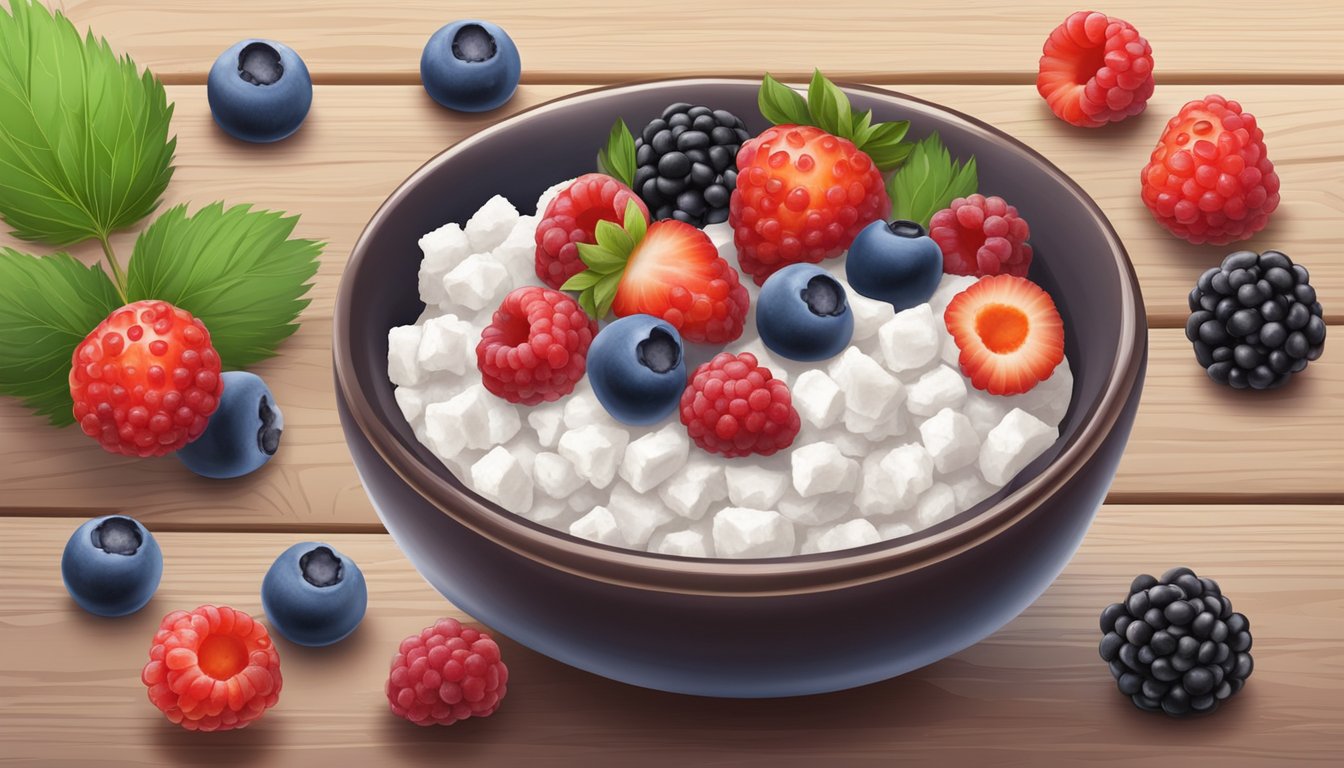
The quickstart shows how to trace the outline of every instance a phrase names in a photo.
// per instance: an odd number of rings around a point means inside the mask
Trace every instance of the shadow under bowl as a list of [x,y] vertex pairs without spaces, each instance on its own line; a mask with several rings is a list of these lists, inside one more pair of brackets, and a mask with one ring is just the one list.
[[537,107],[463,140],[412,174],[376,213],[357,243],[342,278],[335,314],[334,363],[340,419],[363,484],[387,529],[423,576],[457,606],[510,638],[562,662],[627,683],[668,691],[722,697],[777,697],[845,689],[896,676],[946,657],[983,639],[1016,616],[1046,589],[1076,550],[1110,486],[1134,420],[1147,360],[1146,320],[1137,279],[1120,240],[1096,204],[1080,187],[1040,155],[995,128],[937,105],[888,91],[858,86],[847,88],[856,110],[873,109],[875,120],[909,119],[914,138],[936,129],[954,156],[977,156],[982,192],[1004,196],[1033,226],[1034,261],[1029,276],[1052,295],[1066,324],[1066,351],[1075,378],[1073,398],[1056,444],[998,493],[973,509],[910,537],[835,553],[762,560],[687,559],[636,552],[595,544],[527,521],[475,496],[419,442],[399,410],[387,375],[388,329],[414,322],[424,308],[417,295],[418,237],[448,221],[464,221],[495,193],[528,206],[552,183],[591,171],[594,153],[617,116],[638,127],[673,102],[701,103],[735,112],[755,131],[766,127],[756,110],[755,81],[696,78],[591,90]]

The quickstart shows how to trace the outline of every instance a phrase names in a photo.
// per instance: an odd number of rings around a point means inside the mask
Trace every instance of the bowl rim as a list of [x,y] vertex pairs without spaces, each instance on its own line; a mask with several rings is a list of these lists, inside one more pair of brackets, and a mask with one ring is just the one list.
[[756,79],[741,77],[705,77],[701,78],[661,78],[594,87],[528,107],[443,149],[406,178],[374,213],[356,241],[342,275],[333,313],[333,361],[338,397],[343,399],[353,422],[380,457],[415,492],[442,513],[494,543],[528,560],[583,578],[636,589],[727,597],[812,594],[880,581],[941,562],[977,546],[1020,522],[1054,494],[1098,452],[1140,381],[1147,347],[1146,320],[1137,274],[1115,229],[1094,199],[1052,162],[1028,145],[984,121],[930,101],[885,88],[855,83],[837,83],[845,90],[908,103],[936,112],[989,141],[1004,144],[1025,154],[1082,203],[1098,223],[1121,276],[1121,341],[1101,395],[1086,414],[1076,435],[1046,467],[992,506],[946,527],[934,527],[908,537],[830,553],[763,559],[688,558],[663,555],[600,544],[536,524],[451,485],[439,472],[420,461],[385,424],[357,384],[356,364],[349,340],[356,287],[351,276],[370,254],[370,233],[425,178],[456,155],[467,152],[502,127],[615,94],[675,86],[759,84]]

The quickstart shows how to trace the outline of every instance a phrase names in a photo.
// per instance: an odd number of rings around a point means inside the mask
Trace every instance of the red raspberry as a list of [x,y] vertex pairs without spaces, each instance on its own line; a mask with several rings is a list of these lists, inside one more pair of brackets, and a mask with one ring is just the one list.
[[1017,209],[999,197],[974,194],[968,197],[954,199],[949,207],[935,214],[931,219],[929,234],[938,244],[944,255],[944,271],[953,274],[980,276],[984,275],[1007,274],[1022,277],[1026,275],[1033,255],[1032,247],[1026,242],[1030,235],[1029,225],[1018,214]]
[[680,417],[694,442],[704,450],[730,457],[740,457],[755,454],[767,456],[791,445],[800,430],[800,418],[792,404],[790,391],[784,381],[773,378],[769,369],[759,366],[757,358],[749,353],[721,353],[697,368],[680,401]]
[[142,670],[142,681],[148,688],[149,699],[172,722],[192,731],[230,730],[245,727],[277,703],[282,686],[279,656],[265,627],[247,614],[228,607],[206,605],[189,612],[178,610],[166,615],[154,638],[149,654],[151,660]]
[[1154,90],[1152,46],[1128,22],[1097,12],[1079,11],[1072,14],[1051,33],[1044,45],[1037,80],[1037,89],[1055,115],[1075,126],[1093,128],[1119,121],[1143,111]]
[[539,278],[552,288],[558,289],[571,277],[587,268],[578,256],[577,243],[596,243],[595,231],[599,221],[604,220],[621,225],[628,202],[635,202],[648,220],[648,207],[631,189],[613,177],[596,173],[591,173],[579,177],[547,206],[536,229],[535,271]]
[[1279,206],[1280,181],[1268,156],[1264,136],[1253,115],[1243,112],[1240,104],[1212,94],[1202,100],[1189,102],[1170,120],[1141,175],[1142,199],[1158,221],[1175,235],[1196,244],[1207,243],[1220,245],[1249,238],[1266,226],[1269,215]]
[[507,295],[484,331],[476,349],[478,367],[482,374],[485,387],[494,394],[511,402],[532,405],[545,401],[554,401],[571,392],[585,372],[586,354],[597,329],[597,323],[584,312],[570,296],[554,290],[534,286],[516,289]]
[[736,187],[730,199],[730,217],[740,266],[760,285],[777,269],[799,262],[815,263],[841,254],[865,226],[888,215],[890,205],[881,174],[869,156],[848,141],[811,126],[778,125],[742,145],[737,158],[738,172]]
[[392,662],[386,692],[392,713],[419,725],[448,725],[473,717],[487,717],[497,710],[507,691],[508,669],[502,661],[500,648],[488,634],[464,627],[455,619],[441,619],[432,626],[403,640]]
[[142,457],[164,455],[185,446],[202,434],[222,395],[221,362],[204,324],[187,312],[162,301],[140,301],[117,309],[75,348],[69,382],[75,417],[85,434],[96,439],[109,452]]

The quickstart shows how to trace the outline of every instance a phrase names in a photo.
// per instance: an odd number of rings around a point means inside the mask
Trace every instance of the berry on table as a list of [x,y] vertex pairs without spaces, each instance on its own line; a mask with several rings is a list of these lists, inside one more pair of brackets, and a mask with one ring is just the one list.
[[269,389],[260,377],[246,371],[231,371],[221,374],[224,388],[216,411],[210,418],[206,428],[199,438],[176,452],[176,456],[191,471],[208,478],[227,479],[244,476],[264,466],[277,453],[284,426],[283,416]]
[[745,143],[738,155],[737,187],[730,200],[730,218],[741,268],[760,285],[776,270],[793,263],[814,263],[840,255],[864,227],[888,214],[890,205],[881,172],[870,157],[849,141],[812,126],[776,125]]
[[217,58],[208,75],[207,96],[214,121],[227,133],[240,140],[256,143],[268,143],[285,139],[297,131],[310,111],[313,95],[311,77],[301,57],[290,47],[272,40],[248,39],[236,43]]
[[61,562],[62,580],[69,594],[82,609],[96,615],[109,617],[124,616],[138,611],[148,603],[159,585],[163,568],[162,552],[152,534],[137,521],[124,515],[111,515],[92,519],[84,523],[72,534],[65,547]]
[[1213,579],[1197,577],[1191,569],[1179,566],[1156,578],[1146,574],[1134,578],[1125,601],[1109,605],[1101,612],[1099,654],[1107,663],[1120,691],[1142,710],[1163,712],[1174,717],[1214,712],[1220,704],[1241,690],[1253,669],[1250,627],[1245,615],[1233,612],[1231,603]]
[[420,65],[422,84],[429,95],[443,107],[461,112],[482,112],[496,109],[508,101],[515,92],[521,78],[521,61],[517,47],[507,33],[500,26],[484,21],[467,19],[453,22],[437,30],[430,38],[423,49]]
[[589,268],[569,279],[563,289],[581,291],[580,305],[595,318],[604,318],[609,310],[621,317],[642,314],[660,318],[676,328],[687,343],[725,344],[741,336],[750,300],[737,271],[720,256],[717,248],[705,232],[678,220],[663,220],[647,224],[633,201],[627,204],[624,228],[611,224],[597,227],[597,243],[579,245],[580,256]]
[[698,227],[728,221],[730,196],[735,188],[737,175],[736,158],[741,145],[751,137],[742,120],[729,111],[678,102],[667,107],[660,117],[650,122],[634,140],[637,167],[633,187],[647,205],[655,220],[674,218]]
[[987,197],[978,193],[953,200],[949,207],[934,214],[930,222],[929,235],[940,247],[944,259],[943,270],[951,274],[983,276],[1001,274],[1026,277],[1034,251],[1028,241],[1030,229],[1026,220],[1020,217],[1016,208],[997,196]]
[[1051,33],[1044,44],[1036,83],[1037,89],[1055,115],[1075,126],[1093,128],[1119,121],[1142,112],[1154,91],[1152,46],[1128,22],[1093,11],[1079,11],[1072,14]]
[[544,211],[537,211],[540,218],[536,231],[535,271],[539,278],[549,286],[558,289],[571,277],[587,268],[579,256],[578,245],[596,243],[596,226],[601,221],[622,223],[628,203],[635,202],[647,222],[649,210],[632,190],[611,176],[593,173],[580,176],[553,198]]
[[590,347],[588,359],[588,377],[598,400],[612,417],[626,424],[640,426],[659,422],[676,410],[687,379],[681,338],[676,328],[665,321],[648,315],[638,314],[618,319],[601,330]]
[[756,322],[760,339],[769,350],[787,359],[802,361],[818,361],[834,357],[848,346],[853,334],[854,320],[843,286],[826,270],[811,264],[794,264],[777,271],[767,279],[758,296]]
[[585,360],[591,343],[597,332],[597,324],[568,295],[546,288],[530,286],[516,289],[507,295],[484,330],[476,349],[477,362],[486,390],[510,402],[532,405],[556,400],[570,392],[585,373]]
[[301,542],[290,547],[277,557],[263,579],[261,590],[263,610],[273,629],[292,642],[307,646],[327,646],[343,640],[359,625],[367,608],[367,587],[362,573],[354,561],[327,545],[314,542]]
[[1263,229],[1280,202],[1280,181],[1267,154],[1264,135],[1253,115],[1242,111],[1240,103],[1215,95],[1187,103],[1167,124],[1141,175],[1141,198],[1157,220],[1173,234],[1192,243],[1225,244],[1246,239]]
[[501,658],[500,648],[488,634],[463,626],[455,619],[441,619],[432,626],[403,640],[392,662],[386,692],[391,712],[419,726],[448,725],[473,717],[487,717],[496,711],[507,692],[508,670]]
[[1064,356],[1064,338],[1063,323],[1053,302],[1046,292],[1027,279],[1009,275],[998,275],[981,279],[953,298],[945,312],[945,324],[960,351],[959,362],[962,372],[976,388],[994,395],[1012,395],[1024,393],[1049,378]]
[[847,281],[854,290],[864,296],[891,304],[897,313],[928,301],[936,290],[943,276],[944,257],[939,245],[928,236],[926,230],[915,221],[897,220],[892,222],[877,221],[864,228],[855,239],[848,252],[845,265]]
[[69,380],[75,419],[85,434],[97,439],[107,452],[144,457],[164,455],[188,445],[205,431],[209,418],[217,409],[224,385],[220,375],[221,362],[204,324],[187,312],[163,301],[141,301],[116,309],[75,348]]
[[147,686],[149,699],[171,721],[190,731],[220,731],[246,727],[277,703],[282,686],[279,656],[265,627],[246,613],[224,606],[203,605],[190,612],[178,610],[166,615],[153,639],[149,654],[150,660],[142,670],[142,682]]
[[1239,389],[1271,389],[1281,386],[1322,354],[1326,332],[1322,308],[1305,267],[1295,264],[1279,251],[1238,251],[1227,256],[1219,267],[1207,269],[1189,295],[1191,314],[1186,323],[1186,336],[1193,344],[1197,360],[1212,380]]
[[785,382],[774,378],[768,369],[760,366],[756,357],[749,353],[731,354],[724,352],[698,367],[681,398],[680,409],[681,420],[693,441],[704,450],[731,458],[752,455],[768,456],[791,445],[800,430],[801,420],[792,403],[791,394]]

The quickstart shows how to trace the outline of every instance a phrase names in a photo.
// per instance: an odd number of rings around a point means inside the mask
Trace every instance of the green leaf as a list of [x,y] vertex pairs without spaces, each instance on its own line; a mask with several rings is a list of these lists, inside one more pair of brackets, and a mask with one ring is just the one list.
[[788,124],[813,125],[807,102],[793,89],[781,83],[766,73],[758,93],[758,107],[763,117],[775,125]]
[[226,368],[242,368],[274,355],[280,342],[297,330],[296,316],[308,305],[307,295],[324,243],[290,237],[299,219],[278,212],[253,211],[245,204],[225,209],[222,203],[214,203],[188,217],[185,206],[174,207],[157,219],[137,240],[128,270],[129,300],[161,299],[189,311],[204,322]]
[[580,259],[590,270],[602,275],[623,269],[627,261],[628,250],[623,254],[615,252],[605,246],[597,244],[578,243],[578,250]]
[[613,273],[605,276],[596,284],[592,291],[592,298],[599,318],[604,317],[609,313],[617,292],[623,273]]
[[635,172],[637,168],[635,142],[630,130],[624,120],[618,118],[612,127],[606,147],[600,150],[598,156],[598,170],[619,180],[627,186],[633,186]]
[[632,242],[631,248],[643,239],[647,231],[648,223],[646,216],[633,199],[627,202],[624,216],[624,228],[631,238]]
[[815,125],[832,134],[852,139],[854,135],[854,126],[849,99],[836,85],[822,75],[821,70],[814,70],[814,74],[809,86],[807,104]]
[[595,228],[595,236],[599,245],[615,254],[628,254],[633,249],[635,241],[631,235],[619,225],[613,222],[600,219]]
[[0,247],[0,394],[21,398],[25,405],[58,427],[74,423],[69,377],[74,351],[78,344],[121,304],[115,286],[99,267],[87,267],[65,253],[38,258]]
[[591,270],[586,270],[572,276],[561,286],[561,290],[580,292],[585,291],[598,283],[605,275],[601,273]]
[[130,226],[156,209],[173,172],[172,162],[176,140],[167,137],[173,111],[162,85],[148,70],[141,76],[130,57],[117,57],[104,40],[80,36],[66,18],[28,0],[11,0],[11,13],[0,10],[0,184],[0,214],[18,238],[62,246],[93,238],[106,238],[109,233]]
[[916,144],[905,163],[888,182],[888,190],[892,203],[892,218],[914,221],[927,228],[933,215],[959,197],[965,197],[976,192],[978,187],[978,176],[974,156],[962,164],[953,160],[935,131]]

